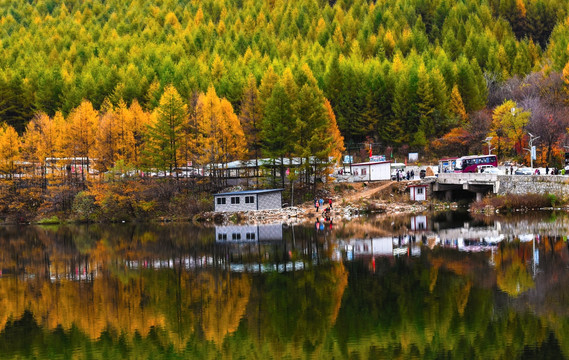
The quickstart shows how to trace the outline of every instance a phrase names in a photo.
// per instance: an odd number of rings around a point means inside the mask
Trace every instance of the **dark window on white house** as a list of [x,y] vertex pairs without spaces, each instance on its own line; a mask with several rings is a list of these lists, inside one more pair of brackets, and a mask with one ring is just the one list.
[[249,240],[255,240],[255,233],[246,233],[246,239]]
[[225,204],[226,204],[226,198],[222,197],[218,197],[217,199],[217,203],[218,205]]
[[367,173],[367,169],[363,168],[361,171],[361,175],[366,175]]
[[420,187],[416,189],[416,193],[419,195],[423,194],[423,189],[424,188]]
[[227,240],[227,234],[221,233],[219,234],[218,235],[218,240]]
[[240,204],[240,198],[238,197],[231,197],[231,204]]
[[232,240],[240,240],[241,238],[241,234],[239,233],[233,233],[232,236]]
[[245,203],[255,203],[254,196],[246,196],[245,199]]

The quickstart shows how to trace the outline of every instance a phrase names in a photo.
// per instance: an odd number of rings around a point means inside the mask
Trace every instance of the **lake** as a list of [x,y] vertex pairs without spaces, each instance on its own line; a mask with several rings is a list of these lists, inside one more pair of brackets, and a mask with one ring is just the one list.
[[471,218],[468,213],[452,212],[435,215],[403,216],[388,218],[359,218],[347,223],[316,223],[305,226],[226,226],[203,228],[186,225],[99,225],[44,227],[0,227],[0,359],[394,359],[466,359],[569,358],[569,217],[563,213],[543,212],[499,218]]

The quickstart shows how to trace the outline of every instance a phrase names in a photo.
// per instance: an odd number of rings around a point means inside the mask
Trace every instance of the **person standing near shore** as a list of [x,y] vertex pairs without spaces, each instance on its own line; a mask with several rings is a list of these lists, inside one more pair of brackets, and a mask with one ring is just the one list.
[[332,209],[332,200],[330,197],[328,201],[329,203],[329,208]]
[[314,204],[317,214],[319,210],[319,202],[315,197],[314,202]]

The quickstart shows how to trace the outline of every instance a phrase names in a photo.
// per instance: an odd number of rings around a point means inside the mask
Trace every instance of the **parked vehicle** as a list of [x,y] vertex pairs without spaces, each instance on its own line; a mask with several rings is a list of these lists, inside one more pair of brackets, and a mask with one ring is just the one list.
[[477,172],[479,173],[483,173],[486,172],[487,169],[495,168],[494,166],[490,165],[481,165],[477,168]]
[[485,174],[491,174],[504,175],[504,171],[496,167],[485,167],[481,172]]
[[486,165],[497,167],[497,155],[477,155],[473,156],[465,156],[460,158],[456,160],[456,165],[453,172],[462,173],[472,173],[477,172],[477,168],[481,166]]
[[398,171],[403,172],[405,171],[405,164],[403,163],[391,163],[391,178],[392,180],[396,180]]
[[531,175],[535,172],[534,171],[533,169],[528,167],[523,167],[525,168],[519,168],[515,170],[514,174],[517,175]]

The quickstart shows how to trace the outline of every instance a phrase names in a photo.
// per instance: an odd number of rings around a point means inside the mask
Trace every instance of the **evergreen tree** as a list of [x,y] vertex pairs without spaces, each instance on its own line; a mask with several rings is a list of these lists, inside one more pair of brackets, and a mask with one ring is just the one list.
[[180,159],[178,151],[181,145],[183,135],[182,128],[186,115],[186,106],[175,87],[168,85],[160,99],[159,105],[155,110],[154,117],[154,121],[147,126],[147,139],[145,153],[147,160],[147,164],[160,170],[168,170],[172,173],[180,165],[179,161]]
[[264,153],[270,158],[279,160],[279,164],[281,181],[281,186],[284,187],[285,175],[285,170],[284,159],[291,156],[294,151],[294,130],[296,126],[295,122],[293,104],[288,97],[283,84],[279,81],[274,87],[271,95],[266,103],[261,130],[262,148]]
[[418,71],[418,83],[417,96],[419,101],[418,105],[419,119],[420,123],[419,128],[427,139],[434,138],[436,129],[434,116],[435,110],[435,101],[430,79],[427,73],[427,70],[424,64],[421,64]]

